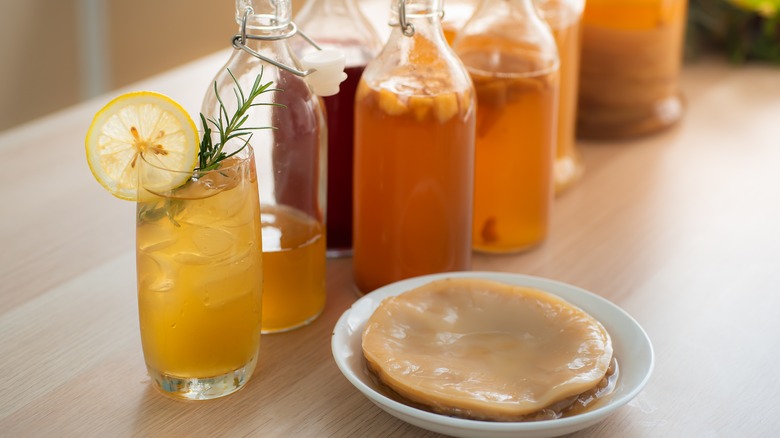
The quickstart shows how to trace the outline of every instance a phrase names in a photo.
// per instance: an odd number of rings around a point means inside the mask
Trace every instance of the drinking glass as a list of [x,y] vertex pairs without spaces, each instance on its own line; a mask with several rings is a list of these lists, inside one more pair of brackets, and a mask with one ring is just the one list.
[[259,200],[253,149],[248,145],[237,154],[223,161],[216,170],[194,172],[187,183],[174,189],[160,189],[176,172],[162,168],[154,154],[139,157],[139,197],[136,234],[138,300],[142,345],[146,364],[154,385],[166,395],[187,399],[210,399],[227,395],[243,387],[252,375],[258,356],[261,325],[262,261]]

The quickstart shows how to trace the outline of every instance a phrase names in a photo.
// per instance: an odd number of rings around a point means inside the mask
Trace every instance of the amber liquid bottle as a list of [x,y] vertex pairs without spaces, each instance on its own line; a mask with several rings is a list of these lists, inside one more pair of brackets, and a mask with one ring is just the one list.
[[583,173],[583,164],[578,150],[576,146],[576,119],[581,43],[581,21],[585,0],[535,0],[543,18],[550,26],[557,45],[560,61],[560,82],[558,108],[557,135],[555,151],[554,172],[554,185],[556,193],[561,193],[575,183]]
[[444,6],[444,15],[442,19],[442,28],[447,42],[452,45],[457,35],[474,12],[480,0],[446,0]]
[[441,0],[393,0],[390,21],[397,23],[380,55],[367,66],[358,88],[355,107],[354,279],[359,292],[366,293],[392,282],[417,275],[469,269],[471,260],[470,228],[472,224],[475,106],[472,84],[465,69],[445,41],[440,24]]
[[484,0],[454,42],[454,49],[468,69],[476,89],[478,105],[476,133],[476,167],[473,236],[475,250],[497,253],[522,251],[539,244],[546,238],[553,194],[553,164],[556,130],[559,61],[554,39],[547,26],[538,15],[531,0]]
[[[303,78],[276,66],[236,47],[224,68],[219,71],[214,81],[229,114],[235,107],[233,77],[247,90],[262,71],[262,83],[273,81],[273,89],[284,90],[265,93],[255,101],[262,104],[248,110],[247,126],[271,126],[275,128],[255,131],[250,142],[255,149],[260,205],[264,269],[262,323],[262,333],[290,330],[312,322],[322,311],[325,304],[325,210],[326,126],[320,98],[313,93]],[[300,65],[289,44],[291,9],[290,0],[277,0],[273,3],[248,0],[236,0],[236,18],[241,33],[242,21],[246,19],[246,31],[263,39],[248,38],[245,43],[248,48],[270,60],[300,69]],[[218,114],[220,105],[213,92],[209,90],[203,103],[203,114]],[[213,90],[214,82],[208,89]]]

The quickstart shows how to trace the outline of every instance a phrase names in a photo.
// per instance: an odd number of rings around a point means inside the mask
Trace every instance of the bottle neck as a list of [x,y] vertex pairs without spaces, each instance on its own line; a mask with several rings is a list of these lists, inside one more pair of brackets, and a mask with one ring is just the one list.
[[327,15],[344,16],[348,16],[358,9],[356,2],[353,0],[310,0],[310,2],[319,2],[321,10]]
[[246,29],[259,30],[265,32],[273,32],[286,30],[289,26],[291,22],[292,8],[290,0],[235,0],[235,6],[236,13],[235,18],[240,27],[244,26],[244,20],[246,16]]
[[491,14],[500,14],[504,15],[509,14],[505,19],[511,19],[516,16],[525,17],[529,17],[534,20],[542,21],[540,13],[534,0],[484,0],[478,3],[476,14],[481,12]]
[[391,0],[390,23],[404,35],[411,37],[416,30],[415,26],[426,26],[441,27],[441,18],[443,13],[442,4],[442,0]]

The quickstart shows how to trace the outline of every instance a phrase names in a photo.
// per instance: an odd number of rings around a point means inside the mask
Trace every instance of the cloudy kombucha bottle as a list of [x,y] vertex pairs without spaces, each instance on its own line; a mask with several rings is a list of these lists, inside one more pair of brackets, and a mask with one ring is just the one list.
[[476,250],[499,253],[521,251],[541,243],[547,235],[553,192],[553,158],[555,149],[559,60],[556,45],[550,30],[538,15],[531,0],[484,0],[454,42],[454,48],[471,75],[477,95],[476,155],[473,245]]
[[414,276],[447,271],[466,270],[470,268],[473,187],[475,108],[473,88],[467,72],[444,40],[440,23],[441,0],[392,0],[391,21],[394,25],[390,38],[378,57],[367,66],[357,90],[355,110],[354,250],[353,257],[354,279],[359,292],[366,293],[392,282]]

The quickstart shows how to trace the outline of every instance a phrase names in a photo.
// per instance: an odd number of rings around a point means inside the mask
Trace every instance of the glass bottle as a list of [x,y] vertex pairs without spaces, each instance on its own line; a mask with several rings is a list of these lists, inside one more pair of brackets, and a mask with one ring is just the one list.
[[444,13],[442,20],[442,26],[445,37],[448,43],[452,45],[457,34],[463,27],[475,11],[478,0],[446,0],[443,7]]
[[531,0],[483,0],[454,43],[454,48],[470,73],[477,94],[476,155],[473,242],[475,250],[487,252],[514,252],[524,250],[542,242],[547,235],[553,188],[552,172],[556,130],[559,59],[555,42],[549,28],[539,16]]
[[554,185],[556,193],[560,193],[577,181],[583,172],[583,166],[579,152],[576,147],[576,117],[581,41],[581,21],[585,0],[535,0],[540,13],[550,27],[557,45],[560,61],[560,84],[558,106],[557,139],[555,150],[554,175]]
[[683,117],[684,105],[678,86],[685,30],[687,0],[587,0],[583,18],[583,35],[577,125],[577,135],[583,138],[600,139],[631,138],[660,131],[673,125]]
[[[337,49],[345,54],[347,79],[342,84],[338,94],[324,98],[328,131],[328,165],[326,234],[328,256],[350,255],[352,246],[352,221],[354,106],[355,93],[362,73],[368,62],[374,58],[381,48],[381,43],[375,30],[356,5],[354,0],[309,0],[296,17],[296,25],[309,37],[315,40],[320,47],[328,49]],[[295,39],[293,47],[299,55],[316,49],[301,39]]]
[[388,41],[379,56],[367,66],[358,88],[355,106],[355,194],[353,270],[356,286],[362,294],[401,279],[424,274],[469,269],[471,260],[470,236],[473,196],[475,104],[473,88],[467,72],[444,39],[440,21],[442,0],[392,0],[391,19],[394,26]]
[[[325,246],[326,128],[320,99],[311,90],[303,78],[242,50],[234,37],[234,50],[225,67],[219,71],[203,102],[203,114],[218,114],[220,104],[212,91],[215,86],[227,108],[228,114],[232,114],[235,105],[233,77],[248,91],[258,75],[262,72],[262,83],[273,81],[272,88],[279,90],[262,94],[254,101],[264,103],[249,110],[246,126],[275,128],[255,131],[251,140],[255,150],[260,203],[264,270],[262,329],[264,333],[288,330],[310,323],[322,312],[325,302]],[[300,70],[299,64],[289,45],[291,8],[290,0],[236,0],[236,19],[241,27],[245,19],[245,46],[268,59]]]

